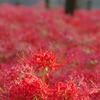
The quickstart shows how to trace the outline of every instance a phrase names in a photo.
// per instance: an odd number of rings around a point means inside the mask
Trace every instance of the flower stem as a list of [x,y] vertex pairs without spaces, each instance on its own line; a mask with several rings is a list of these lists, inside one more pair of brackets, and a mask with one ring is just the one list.
[[47,68],[46,66],[42,71],[42,83],[45,83],[45,79]]

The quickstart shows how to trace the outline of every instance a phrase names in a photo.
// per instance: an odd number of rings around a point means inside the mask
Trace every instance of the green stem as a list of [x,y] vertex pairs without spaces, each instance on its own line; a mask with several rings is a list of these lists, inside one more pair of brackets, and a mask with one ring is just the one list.
[[46,69],[45,67],[42,71],[42,83],[45,83],[45,77],[46,73]]
[[35,98],[32,100],[37,100],[37,98]]
[[46,73],[48,69],[48,67],[44,67],[44,69],[42,71],[42,83],[45,83],[45,79]]

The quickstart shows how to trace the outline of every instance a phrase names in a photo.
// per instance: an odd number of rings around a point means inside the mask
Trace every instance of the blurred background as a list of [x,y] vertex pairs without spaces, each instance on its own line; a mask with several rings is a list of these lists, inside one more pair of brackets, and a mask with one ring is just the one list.
[[0,4],[8,3],[13,4],[21,4],[29,6],[32,5],[36,4],[40,2],[50,1],[49,2],[49,6],[51,7],[55,7],[55,5],[58,5],[62,7],[65,7],[66,2],[65,4],[66,1],[68,2],[69,1],[75,1],[76,7],[79,8],[86,8],[84,9],[93,8],[100,8],[100,0],[4,0],[0,0]]
[[[85,66],[89,64],[94,66],[96,63],[100,58],[100,6],[100,0],[0,0],[0,5],[1,3],[0,10],[0,63],[7,63],[12,64],[12,60],[16,62],[13,63],[16,63],[17,56],[21,58],[22,57],[23,59],[23,52],[30,52],[33,50],[50,50],[54,51],[60,55],[65,55],[69,54],[69,57],[72,53],[76,53],[77,56],[74,57],[80,56],[79,57],[79,61],[81,59],[80,55],[83,55],[84,65]],[[90,61],[88,58],[88,53],[90,57]],[[75,64],[77,65],[77,60],[76,60]],[[82,67],[83,65],[83,60],[82,62]],[[86,53],[86,55],[83,54]],[[74,9],[79,9],[77,10]],[[97,99],[92,99],[95,100]]]

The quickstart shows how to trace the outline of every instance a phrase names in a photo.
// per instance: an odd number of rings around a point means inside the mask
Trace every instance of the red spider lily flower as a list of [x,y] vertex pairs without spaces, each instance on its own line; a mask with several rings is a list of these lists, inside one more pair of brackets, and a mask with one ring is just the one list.
[[31,64],[34,64],[38,67],[35,69],[39,69],[44,68],[42,69],[46,68],[51,70],[55,70],[57,68],[61,66],[62,65],[57,63],[58,57],[54,56],[54,53],[53,55],[52,51],[47,50],[47,51],[40,52],[37,54],[35,54],[31,60]]
[[45,81],[45,77],[48,73],[48,75],[57,68],[61,66],[61,64],[58,64],[57,61],[58,57],[54,56],[54,55],[51,51],[47,50],[47,51],[40,52],[36,54],[29,60],[29,64],[32,66],[35,66],[33,67],[38,73],[38,69],[39,70],[43,71],[41,72],[42,74],[41,73],[42,79],[42,83],[46,82]]
[[56,94],[58,99],[56,100],[76,100],[76,99],[78,95],[78,94],[77,90],[75,86],[72,82],[68,83],[65,83],[59,82],[56,88]]
[[43,85],[41,81],[41,80],[34,76],[31,77],[27,78],[26,78],[20,82],[16,83],[12,86],[11,87],[9,91],[8,96],[9,100],[37,100],[38,99],[45,100],[47,96],[47,91],[48,89],[46,85],[45,84]]

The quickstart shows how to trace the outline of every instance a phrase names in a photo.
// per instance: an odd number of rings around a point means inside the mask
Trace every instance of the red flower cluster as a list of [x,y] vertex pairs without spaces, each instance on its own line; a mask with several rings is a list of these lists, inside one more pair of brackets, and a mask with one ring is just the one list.
[[[42,6],[36,5],[38,6],[28,7],[22,6],[2,5],[0,8],[0,100],[100,100],[100,10],[92,10],[88,11],[84,10],[76,10],[73,16],[67,15],[64,14],[63,9],[54,10],[46,9]],[[36,53],[35,54],[35,50],[40,52]],[[57,57],[55,55],[61,55]],[[63,61],[65,63],[59,63]]]
[[31,77],[27,78],[26,78],[20,82],[15,83],[12,87],[11,85],[8,95],[8,99],[11,100],[36,100],[43,99],[41,100],[46,99],[47,93],[48,88],[47,87],[46,85],[43,85],[41,80],[34,76]]
[[62,65],[60,64],[58,64],[56,63],[58,58],[55,56],[54,55],[51,51],[43,51],[45,52],[40,52],[37,54],[32,57],[34,58],[31,58],[30,63],[32,64],[36,64],[34,65],[38,67],[35,69],[47,68],[47,71],[49,69],[54,70],[58,67]]
[[76,99],[78,95],[77,90],[74,84],[72,83],[65,83],[59,82],[61,83],[58,83],[56,92],[57,94],[57,98],[56,96],[57,100],[65,100],[63,99],[68,100],[72,100],[70,99],[76,100],[74,99],[78,100]]
[[[1,94],[1,98],[4,100],[8,99],[9,100],[41,100],[63,100],[63,99],[67,100],[76,98],[78,96],[76,87],[75,87],[74,83],[61,83],[63,82],[55,83],[55,84],[53,88],[51,88],[49,83],[46,83],[46,82],[42,80],[46,78],[43,75],[42,78],[39,78],[34,75],[34,72],[30,74],[30,73],[29,69],[27,72],[27,66],[28,66],[30,70],[35,69],[29,66],[31,65],[28,63],[26,65],[20,64],[16,66],[15,65],[15,69],[12,67],[9,71],[8,73],[5,73],[5,76],[2,72],[2,78],[0,80],[1,82],[3,79],[3,74],[6,78],[6,74],[8,78],[9,79],[4,79],[4,82],[0,83],[1,87],[1,91],[2,90],[0,94]],[[43,51],[45,52],[40,52],[37,54],[33,56],[36,57],[32,60],[34,60],[34,67],[37,62],[38,65],[38,63],[41,64],[41,62],[43,66],[40,66],[39,68],[44,70],[46,65],[49,68],[54,67],[55,61],[57,60],[53,53],[50,51]],[[13,72],[12,71],[16,71],[13,75]],[[9,83],[5,82],[8,80]],[[5,72],[8,71],[7,69]],[[44,74],[43,72],[40,73]],[[46,71],[45,74],[47,73]],[[49,65],[48,63],[49,61]],[[23,66],[25,67],[22,67]]]

